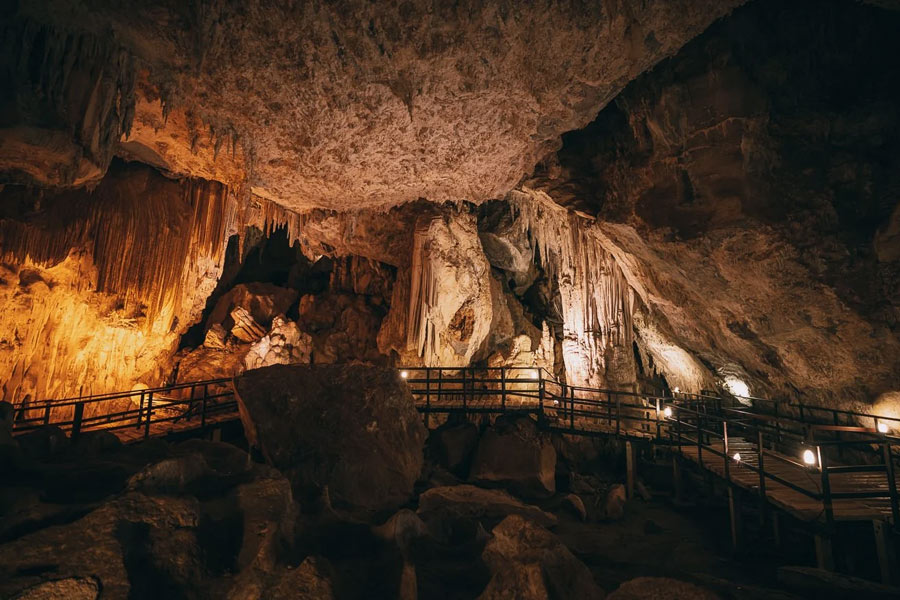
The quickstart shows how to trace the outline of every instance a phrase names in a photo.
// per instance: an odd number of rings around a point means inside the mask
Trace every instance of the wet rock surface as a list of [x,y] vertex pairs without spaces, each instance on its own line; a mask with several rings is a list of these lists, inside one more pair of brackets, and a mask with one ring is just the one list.
[[299,498],[326,496],[333,506],[353,510],[376,510],[396,508],[409,498],[422,465],[425,431],[406,385],[395,370],[361,365],[279,366],[250,371],[234,381],[242,419],[250,443],[259,448],[268,461],[289,477]]

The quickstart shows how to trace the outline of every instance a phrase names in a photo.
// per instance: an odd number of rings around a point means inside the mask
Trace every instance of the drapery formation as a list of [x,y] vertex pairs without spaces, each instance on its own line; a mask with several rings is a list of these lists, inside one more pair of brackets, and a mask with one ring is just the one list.
[[510,193],[507,197],[517,223],[527,234],[542,267],[558,288],[563,326],[563,354],[569,383],[596,386],[606,385],[605,374],[609,353],[614,348],[630,349],[633,339],[633,317],[635,294],[613,256],[605,250],[599,233],[592,222],[565,209],[545,194],[524,188]]

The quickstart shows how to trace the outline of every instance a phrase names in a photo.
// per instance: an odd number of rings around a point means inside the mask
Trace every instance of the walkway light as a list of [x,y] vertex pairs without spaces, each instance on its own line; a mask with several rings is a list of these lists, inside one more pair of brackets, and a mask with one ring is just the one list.
[[739,462],[741,461],[741,457],[740,453],[735,453],[733,457],[733,458],[735,462]]
[[407,379],[409,375],[408,371],[404,370],[403,369],[400,373],[400,377],[404,379]]
[[672,392],[675,394],[681,393],[680,392],[680,388],[677,386],[673,388]]
[[802,456],[803,458],[803,462],[808,465],[812,466],[816,465],[816,456],[814,452],[810,449],[805,449]]
[[883,422],[881,422],[877,424],[877,431],[883,434],[884,434],[888,433],[889,429],[887,424]]
[[672,408],[668,406],[664,408],[663,413],[664,417],[667,418],[671,418],[673,413]]

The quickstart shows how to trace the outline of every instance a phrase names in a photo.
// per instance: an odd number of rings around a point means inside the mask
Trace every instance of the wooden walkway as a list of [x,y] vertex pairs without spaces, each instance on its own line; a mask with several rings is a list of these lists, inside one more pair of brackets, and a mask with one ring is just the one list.
[[[838,521],[854,521],[891,520],[892,516],[887,479],[883,473],[873,472],[859,472],[841,473],[830,474],[829,483],[832,494],[851,493],[870,493],[884,496],[879,498],[832,498],[833,520]],[[724,454],[723,441],[718,441],[703,448],[707,453],[701,465],[696,444],[675,448],[680,455],[707,470],[756,496],[762,496],[758,466],[758,445],[742,438],[730,438],[729,443],[729,457],[726,473],[726,459],[710,452],[713,448]],[[801,521],[825,521],[825,509],[821,500],[817,500],[776,480],[768,479],[765,483],[765,497],[768,502]],[[796,464],[792,458],[766,449],[765,454],[766,472],[797,487],[807,489],[816,494],[823,494],[821,478],[817,472],[807,467]],[[740,462],[733,458],[735,454],[740,455]]]

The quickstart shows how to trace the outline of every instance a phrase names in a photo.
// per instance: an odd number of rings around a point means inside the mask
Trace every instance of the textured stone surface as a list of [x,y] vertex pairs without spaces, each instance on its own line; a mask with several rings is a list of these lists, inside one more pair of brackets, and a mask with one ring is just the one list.
[[669,578],[659,577],[640,577],[624,583],[607,597],[610,600],[651,600],[655,599],[678,600],[718,600],[719,596],[711,591],[689,583]]
[[395,508],[409,498],[422,465],[425,431],[408,389],[395,370],[350,364],[315,366],[279,365],[251,371],[234,380],[247,439],[262,451],[268,461],[290,478],[300,499],[326,494],[335,507],[362,511]]
[[482,519],[488,522],[496,522],[512,514],[520,515],[543,526],[553,526],[556,522],[556,517],[534,506],[525,504],[502,490],[489,490],[469,485],[456,485],[431,488],[420,495],[418,513],[424,521],[443,520],[454,518]]
[[751,394],[805,396],[836,403],[874,400],[879,394],[896,389],[898,377],[898,265],[892,231],[898,198],[896,82],[900,73],[896,14],[848,3],[763,2],[747,5],[687,46],[676,57],[636,80],[586,129],[567,137],[562,150],[527,184],[538,185],[560,203],[598,215],[605,243],[641,294],[634,325],[646,369],[650,358],[672,386],[694,390],[732,376],[749,383]]
[[485,430],[481,437],[473,459],[470,474],[470,480],[508,487],[515,493],[531,497],[544,497],[552,495],[555,491],[556,450],[547,436],[538,431],[536,424],[529,416],[503,416],[497,418],[494,425]]
[[492,538],[485,547],[482,558],[492,571],[492,578],[480,599],[521,598],[526,599],[573,598],[598,599],[605,597],[603,591],[597,586],[589,569],[570,552],[556,536],[529,520],[516,514],[506,518],[492,530]]
[[[145,66],[154,89],[137,86],[135,68],[120,68],[129,85],[111,85],[102,98],[112,106],[124,86],[123,126],[104,128],[102,151],[111,152],[125,126],[136,120],[135,143],[125,151],[179,172],[230,179],[228,165],[214,168],[202,161],[188,159],[199,142],[215,150],[216,142],[205,137],[210,127],[228,140],[218,154],[225,155],[232,133],[237,133],[244,157],[251,157],[248,177],[252,192],[294,208],[390,205],[423,197],[433,200],[484,200],[505,194],[556,142],[562,132],[582,126],[632,78],[673,52],[740,1],[682,0],[639,5],[522,3],[505,0],[450,5],[440,2],[343,3],[340,7],[318,2],[288,7],[256,2],[185,12],[178,3],[130,3],[127,7],[103,0],[52,0],[20,6],[24,18],[55,26],[48,34],[51,49],[64,42],[57,31],[87,31],[120,53],[107,31]],[[156,88],[168,106],[184,111],[185,134],[148,136],[154,127]],[[83,106],[64,104],[47,108],[82,121]],[[142,97],[134,120],[133,94]],[[23,114],[19,121],[33,128],[35,124]],[[30,79],[21,74],[23,88]]]

